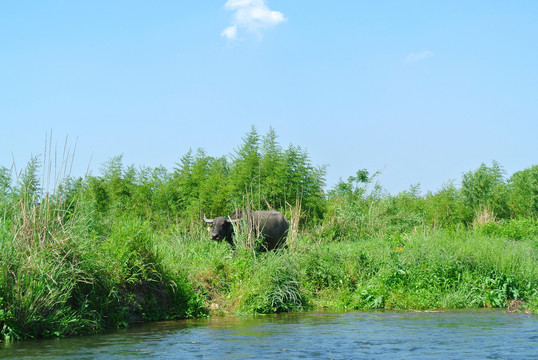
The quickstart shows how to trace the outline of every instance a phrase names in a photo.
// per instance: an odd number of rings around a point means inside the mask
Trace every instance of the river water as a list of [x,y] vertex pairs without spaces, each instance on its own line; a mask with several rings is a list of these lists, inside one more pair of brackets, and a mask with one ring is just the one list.
[[253,317],[232,317],[177,321],[159,322],[94,336],[19,342],[8,344],[0,343],[0,359],[225,359],[387,359],[538,359],[538,315],[507,314],[503,311],[491,310],[473,311],[419,312],[358,312],[336,313],[298,313]]

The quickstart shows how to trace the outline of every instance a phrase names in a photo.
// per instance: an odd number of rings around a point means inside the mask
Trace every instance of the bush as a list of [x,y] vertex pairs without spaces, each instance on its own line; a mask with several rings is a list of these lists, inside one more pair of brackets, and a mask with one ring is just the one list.
[[281,312],[300,311],[305,309],[306,302],[304,297],[300,288],[299,273],[295,264],[284,259],[281,254],[270,254],[264,254],[261,261],[256,263],[254,267],[248,270],[251,275],[246,281],[242,290],[244,300],[239,304],[238,309],[240,313],[257,314],[267,314]]
[[[421,195],[418,184],[396,195],[389,194],[365,168],[325,193],[324,188],[325,166],[313,167],[306,152],[298,146],[281,147],[273,130],[260,137],[253,127],[231,157],[210,157],[202,149],[188,152],[171,172],[162,167],[152,168],[125,166],[121,155],[105,163],[99,176],[57,179],[45,189],[38,179],[51,179],[51,174],[39,176],[42,165],[35,156],[17,178],[6,167],[0,167],[0,335],[7,339],[78,334],[125,326],[133,322],[235,313],[268,313],[325,307],[362,309],[490,306],[501,307],[514,300],[527,302],[526,308],[537,309],[538,193],[537,166],[517,172],[505,182],[503,168],[495,162],[464,174],[460,187],[450,183],[437,192]],[[209,217],[231,213],[237,207],[279,210],[285,212],[291,225],[287,249],[261,254],[251,246],[249,234],[238,234],[235,252],[225,243],[211,242],[200,221],[205,212]]]
[[520,218],[521,219],[504,220],[497,222],[488,222],[477,228],[477,232],[484,235],[494,237],[500,237],[512,240],[538,240],[538,221],[524,218]]

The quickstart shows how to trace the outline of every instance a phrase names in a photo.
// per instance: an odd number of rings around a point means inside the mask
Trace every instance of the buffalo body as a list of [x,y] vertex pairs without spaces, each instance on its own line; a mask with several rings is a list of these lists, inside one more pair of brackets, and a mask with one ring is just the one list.
[[211,239],[217,241],[225,240],[234,248],[233,236],[235,227],[246,225],[253,236],[257,238],[261,239],[262,251],[271,250],[276,249],[283,246],[286,240],[287,234],[289,229],[289,225],[282,213],[275,211],[263,211],[237,210],[228,217],[217,217],[213,219],[207,219],[204,214],[204,221],[213,225],[213,229]]

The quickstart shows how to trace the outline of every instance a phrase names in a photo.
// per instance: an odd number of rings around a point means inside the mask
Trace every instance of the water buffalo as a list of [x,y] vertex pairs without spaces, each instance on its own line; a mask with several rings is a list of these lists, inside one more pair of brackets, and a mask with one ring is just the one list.
[[224,239],[234,248],[234,243],[232,237],[234,233],[234,223],[241,227],[241,224],[246,224],[254,237],[261,239],[261,251],[272,250],[283,246],[287,236],[289,225],[282,213],[275,211],[265,211],[237,210],[228,217],[219,217],[212,219],[207,219],[204,214],[204,221],[213,225],[213,231],[211,237],[212,240],[221,241]]

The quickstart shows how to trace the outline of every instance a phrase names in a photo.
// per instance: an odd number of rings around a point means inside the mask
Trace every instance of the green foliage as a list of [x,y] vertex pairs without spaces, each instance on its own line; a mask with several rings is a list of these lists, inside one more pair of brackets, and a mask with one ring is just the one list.
[[[267,314],[286,311],[297,311],[304,310],[306,303],[300,287],[297,265],[283,257],[282,253],[269,253],[264,255],[259,261],[252,263],[245,271],[252,276],[245,277],[245,283],[240,287],[241,292],[240,296],[245,298],[238,306],[239,313],[260,314]],[[246,256],[250,256],[247,252]]]
[[[52,194],[41,192],[37,174],[38,168],[34,159],[27,167],[15,187],[3,186],[2,211],[0,227],[0,291],[2,298],[0,305],[0,333],[5,340],[33,337],[70,335],[97,331],[101,329],[122,326],[134,321],[175,317],[198,316],[201,312],[196,295],[186,278],[186,274],[171,276],[161,274],[155,260],[153,230],[150,221],[128,216],[125,205],[132,196],[127,194],[130,183],[123,180],[131,175],[116,171],[106,176],[117,181],[112,183],[100,182],[110,187],[102,187],[117,203],[107,204],[101,216],[94,210],[86,192],[88,188],[81,180],[65,179]],[[115,192],[110,183],[123,190]],[[117,160],[114,169],[119,169]]]
[[508,214],[507,201],[507,189],[504,180],[504,171],[498,162],[493,161],[491,168],[482,163],[477,170],[468,172],[463,174],[462,185],[462,190],[463,200],[465,204],[470,211],[468,221],[472,221],[472,217],[477,213],[481,212],[486,209],[493,211],[494,215],[505,218]]
[[11,190],[11,185],[12,181],[11,179],[10,172],[6,167],[2,166],[0,166],[0,199],[4,202],[5,202],[8,195],[10,194]]
[[175,189],[173,206],[174,214],[182,216],[188,222],[199,221],[203,213],[222,213],[230,208],[227,202],[230,198],[229,171],[230,173],[228,161],[224,157],[218,158],[214,158],[207,155],[204,150],[199,149],[194,156],[191,150],[183,157],[174,172],[171,183]]
[[435,229],[453,227],[465,223],[465,214],[467,211],[463,201],[461,192],[452,182],[447,183],[437,193],[428,193],[425,197],[425,220],[426,224]]
[[524,218],[519,218],[521,219],[505,220],[498,222],[490,222],[478,227],[476,231],[481,234],[494,237],[502,237],[507,239],[519,241],[520,240],[527,240],[538,239],[538,221]]
[[356,176],[350,177],[347,182],[340,181],[328,194],[328,208],[321,236],[337,240],[348,239],[358,239],[366,237],[375,237],[412,231],[430,224],[438,219],[431,215],[430,211],[437,211],[437,205],[427,198],[420,195],[420,189],[418,185],[412,187],[408,190],[394,196],[389,195],[378,183],[372,184],[380,172],[375,173],[370,178],[366,170],[359,170]]
[[521,219],[535,219],[538,215],[536,198],[538,200],[538,167],[534,167],[515,173],[508,181],[504,181],[504,170],[496,161],[490,168],[483,163],[477,170],[464,173],[460,188],[450,182],[438,191],[421,195],[419,184],[396,195],[387,194],[378,183],[372,184],[376,175],[369,177],[367,170],[360,170],[346,182],[341,181],[327,193],[327,209],[322,226],[319,230],[320,235],[326,239],[340,240],[403,234],[423,229],[455,229],[470,227],[479,228],[492,234],[505,236],[517,239],[524,237],[536,237],[533,227]]
[[260,138],[254,126],[243,140],[244,142],[235,152],[231,159],[210,156],[202,149],[188,151],[177,164],[172,173],[161,167],[154,169],[142,168],[138,169],[131,165],[125,168],[122,155],[114,157],[103,165],[100,176],[90,176],[83,181],[81,190],[82,204],[94,218],[97,231],[103,231],[109,228],[110,219],[128,214],[143,219],[150,219],[155,227],[166,226],[170,221],[181,224],[186,228],[190,228],[206,214],[210,217],[227,215],[240,206],[258,209],[270,208],[285,211],[291,206],[300,203],[304,212],[312,219],[320,219],[324,213],[325,199],[323,191],[325,172],[325,168],[312,166],[306,152],[299,147],[291,145],[284,151],[278,143],[276,133],[271,128],[266,136]]
[[[33,157],[20,175],[0,166],[0,336],[5,340],[34,337],[73,335],[126,326],[132,322],[205,316],[209,314],[268,313],[326,307],[344,309],[421,309],[441,307],[505,307],[512,301],[522,301],[524,309],[537,310],[538,298],[538,166],[529,167],[505,180],[503,168],[497,163],[464,173],[460,187],[451,182],[438,191],[421,195],[419,184],[392,196],[378,183],[379,172],[371,174],[363,168],[325,193],[324,188],[325,167],[313,166],[306,151],[294,145],[282,149],[272,128],[262,137],[253,127],[231,157],[211,157],[202,149],[187,152],[171,172],[164,168],[125,166],[121,154],[104,163],[100,175],[83,178],[63,177],[50,186],[50,167]],[[210,217],[228,214],[240,207],[283,210],[291,224],[287,250],[258,254],[248,232],[236,234],[236,251],[232,251],[227,243],[212,242],[200,221],[204,213]]]
[[12,198],[12,189],[11,185],[12,181],[10,174],[10,172],[6,167],[0,166],[0,217],[8,212],[9,205],[12,201],[11,196]]
[[514,217],[536,218],[538,215],[538,165],[535,165],[527,169],[514,173],[509,180],[508,184],[510,191],[510,207]]
[[537,249],[532,242],[513,242],[497,237],[485,237],[465,230],[455,234],[450,231],[438,231],[430,235],[419,232],[400,238],[395,242],[380,238],[373,238],[365,241],[322,244],[301,254],[302,283],[307,292],[308,298],[315,302],[315,306],[352,309],[384,308],[393,309],[427,309],[443,307],[505,307],[512,300],[534,301],[538,284]]
[[38,202],[40,194],[40,183],[38,177],[38,171],[40,170],[40,166],[38,157],[34,156],[28,163],[26,167],[21,174],[19,182],[20,184],[17,190],[19,197],[26,200],[30,202]]
[[[3,226],[0,241],[0,271],[3,275],[0,279],[0,288],[3,295],[2,314],[2,335],[7,339],[14,339],[24,337],[31,337],[75,334],[83,328],[90,328],[94,325],[91,319],[79,317],[86,309],[75,310],[68,305],[71,294],[81,276],[80,271],[71,263],[65,260],[71,246],[69,238],[43,237],[39,230],[39,238],[35,233],[27,234],[23,231],[14,234],[10,229]],[[59,237],[58,230],[54,230]]]
[[263,209],[271,208],[285,211],[289,204],[295,205],[299,201],[308,215],[315,220],[322,218],[325,203],[323,191],[325,172],[325,167],[316,167],[312,165],[306,151],[297,146],[290,145],[285,151],[278,145],[276,133],[271,128],[265,137],[260,138],[254,126],[244,139],[244,143],[236,150],[230,174],[233,203],[238,204],[248,204],[250,208]]
[[368,236],[376,236],[385,229],[386,218],[382,215],[387,211],[387,204],[384,200],[386,196],[381,186],[377,183],[372,185],[379,172],[369,177],[367,170],[359,170],[356,177],[349,177],[347,182],[340,181],[333,189],[328,192],[328,207],[322,229],[321,235],[325,238],[336,240],[351,239],[356,239]]

